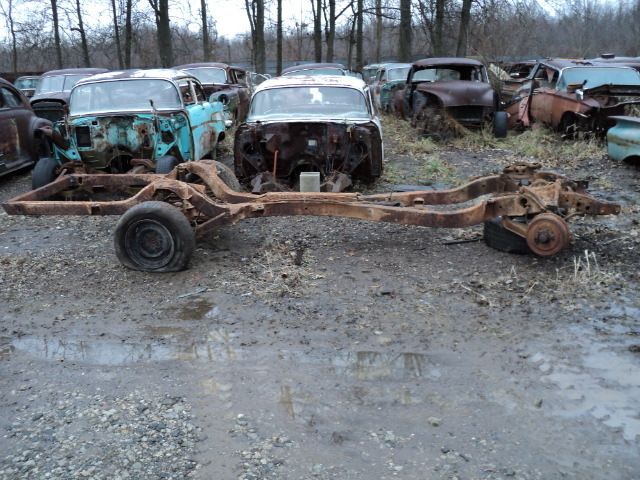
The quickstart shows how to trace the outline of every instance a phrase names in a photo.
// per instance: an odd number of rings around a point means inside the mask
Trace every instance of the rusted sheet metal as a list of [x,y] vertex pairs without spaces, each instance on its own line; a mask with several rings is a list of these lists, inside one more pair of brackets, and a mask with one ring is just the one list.
[[[165,176],[147,174],[101,175],[74,174],[62,177],[49,185],[15,198],[2,205],[8,214],[89,215],[119,215],[138,203],[150,200],[163,200],[178,206],[193,223],[198,234],[203,235],[218,225],[234,223],[246,218],[301,215],[346,217],[374,221],[434,227],[462,227],[478,224],[495,217],[533,216],[551,210],[566,217],[581,214],[603,215],[620,213],[619,205],[594,199],[586,191],[586,184],[572,181],[554,173],[537,172],[534,166],[517,165],[501,174],[478,178],[463,186],[451,190],[363,195],[356,193],[317,193],[271,192],[260,195],[232,191],[218,176],[214,162],[202,161],[182,164]],[[441,210],[430,206],[465,203],[488,195],[485,199],[460,209]],[[188,173],[199,177],[201,183],[187,183],[183,180]]]

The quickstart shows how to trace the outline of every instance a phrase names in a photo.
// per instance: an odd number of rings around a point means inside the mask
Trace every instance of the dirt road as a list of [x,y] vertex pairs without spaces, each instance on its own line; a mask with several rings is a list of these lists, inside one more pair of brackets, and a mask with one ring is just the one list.
[[[175,274],[147,274],[124,269],[114,256],[112,234],[117,218],[13,217],[0,213],[0,478],[388,479],[556,479],[631,479],[640,476],[640,299],[638,295],[640,170],[596,155],[578,162],[552,163],[558,171],[580,178],[592,177],[594,194],[624,203],[622,216],[573,221],[574,245],[551,260],[492,251],[481,240],[481,228],[442,230],[325,218],[265,218],[222,228],[207,242],[199,245],[189,270]],[[413,149],[394,136],[396,125],[389,125],[387,176],[375,188],[384,191],[388,182],[452,182],[496,170],[520,155],[505,147],[468,151],[455,145]],[[31,174],[25,172],[0,179],[1,200],[28,189]],[[302,252],[302,264],[293,261]]]

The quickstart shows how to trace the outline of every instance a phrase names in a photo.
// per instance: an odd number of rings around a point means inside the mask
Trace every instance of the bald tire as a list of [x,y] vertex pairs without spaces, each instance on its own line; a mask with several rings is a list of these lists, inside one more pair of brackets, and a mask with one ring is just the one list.
[[164,202],[156,201],[147,201],[134,206],[123,214],[118,221],[114,234],[115,252],[121,263],[130,269],[148,272],[172,272],[184,270],[188,264],[195,248],[195,234],[187,218],[178,208]]

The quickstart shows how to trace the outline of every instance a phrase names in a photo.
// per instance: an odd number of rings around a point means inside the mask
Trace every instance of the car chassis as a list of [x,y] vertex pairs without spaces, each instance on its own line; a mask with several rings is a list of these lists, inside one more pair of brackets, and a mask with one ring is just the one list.
[[[123,215],[116,229],[116,252],[120,260],[130,268],[146,271],[174,271],[186,268],[195,244],[195,236],[202,237],[221,225],[232,224],[247,218],[302,215],[333,216],[420,226],[450,228],[471,226],[497,218],[508,235],[524,238],[531,251],[540,256],[552,256],[568,245],[571,239],[566,220],[577,215],[604,215],[620,213],[620,205],[596,199],[586,192],[587,182],[570,180],[556,173],[539,171],[540,164],[519,163],[506,167],[501,174],[478,177],[459,187],[451,189],[384,193],[380,194],[271,192],[260,195],[234,191],[224,181],[224,167],[211,160],[182,163],[167,175],[147,174],[70,174],[61,176],[52,183],[14,198],[1,205],[9,215]],[[169,219],[146,208],[158,206],[170,211]],[[127,248],[138,249],[133,257],[124,252]],[[458,205],[445,210],[436,206]],[[178,259],[165,257],[178,254],[182,256]],[[470,206],[459,205],[472,201]]]

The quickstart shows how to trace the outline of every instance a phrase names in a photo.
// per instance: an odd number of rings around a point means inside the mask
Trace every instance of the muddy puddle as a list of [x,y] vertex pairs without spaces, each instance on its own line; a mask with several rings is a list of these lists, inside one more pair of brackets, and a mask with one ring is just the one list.
[[[635,325],[626,325],[599,321],[590,326],[576,325],[569,328],[571,336],[579,347],[579,353],[576,358],[564,358],[552,353],[539,351],[530,357],[530,361],[535,364],[542,374],[541,381],[553,386],[560,399],[550,399],[551,413],[567,418],[575,418],[583,416],[591,416],[619,432],[628,441],[640,440],[640,417],[638,408],[640,396],[640,357],[634,348],[640,342]],[[639,317],[637,308],[621,305],[612,305],[609,311],[610,315]]]

